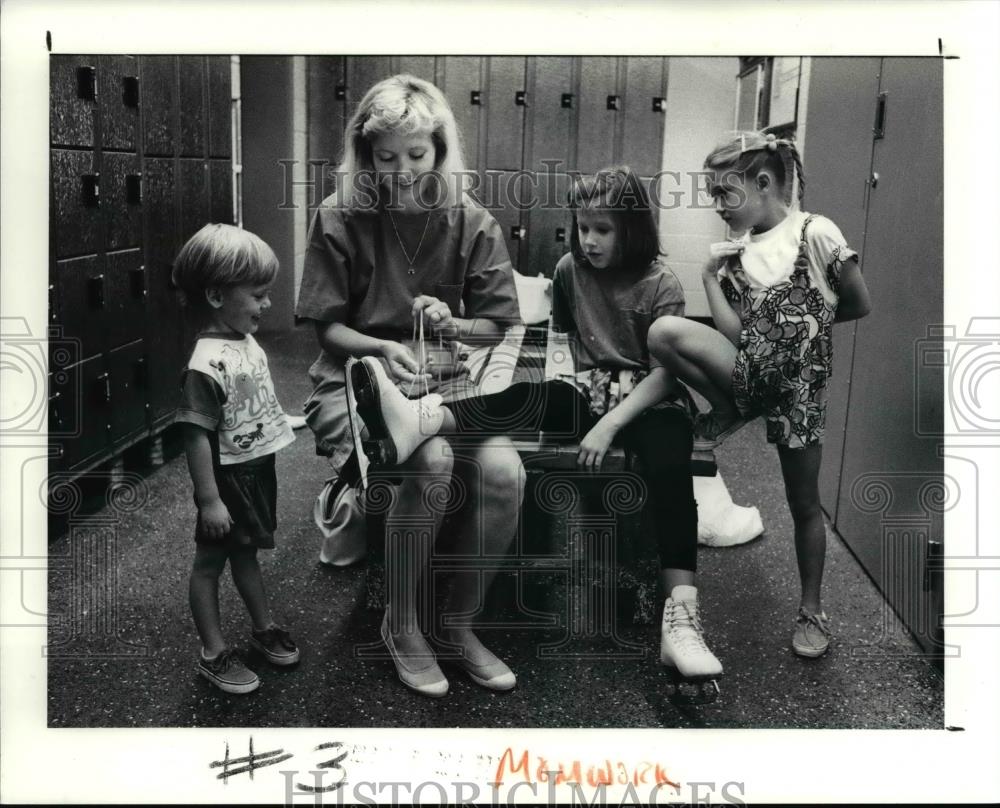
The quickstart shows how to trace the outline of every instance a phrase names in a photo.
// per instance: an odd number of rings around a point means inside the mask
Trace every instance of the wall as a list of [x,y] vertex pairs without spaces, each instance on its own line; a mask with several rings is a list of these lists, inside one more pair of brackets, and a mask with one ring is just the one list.
[[661,240],[668,256],[668,262],[682,283],[687,301],[686,315],[708,317],[709,313],[700,275],[710,244],[725,238],[725,227],[706,198],[701,199],[706,208],[696,208],[691,172],[700,171],[705,157],[723,133],[732,129],[738,62],[736,58],[709,58],[673,57],[669,60],[669,74],[666,111],[663,171],[681,173],[680,185],[673,177],[661,180],[661,201],[668,206],[673,191],[684,192],[676,209],[662,211],[660,217]]

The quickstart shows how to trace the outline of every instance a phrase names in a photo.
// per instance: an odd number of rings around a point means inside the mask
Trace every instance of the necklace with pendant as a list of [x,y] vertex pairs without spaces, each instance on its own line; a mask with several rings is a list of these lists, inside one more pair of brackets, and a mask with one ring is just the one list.
[[394,233],[401,250],[408,264],[407,275],[415,275],[414,264],[418,256],[428,229],[430,219],[430,215],[428,214],[416,249],[411,257],[406,248],[396,224],[393,216],[391,210],[387,210]]

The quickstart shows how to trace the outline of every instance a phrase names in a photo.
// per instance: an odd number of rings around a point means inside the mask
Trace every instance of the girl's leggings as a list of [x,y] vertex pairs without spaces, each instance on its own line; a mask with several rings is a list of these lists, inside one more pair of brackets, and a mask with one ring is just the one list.
[[[636,455],[641,463],[640,473],[647,487],[642,516],[643,531],[656,543],[661,568],[695,571],[697,552],[697,512],[690,467],[693,438],[690,423],[685,413],[675,407],[645,410],[621,430],[616,441]],[[585,397],[569,384],[558,380],[538,384],[524,383],[514,385],[499,393],[446,404],[456,419],[458,434],[463,437],[504,435],[533,439],[540,430],[551,440],[578,441],[597,423],[598,418],[590,413]]]

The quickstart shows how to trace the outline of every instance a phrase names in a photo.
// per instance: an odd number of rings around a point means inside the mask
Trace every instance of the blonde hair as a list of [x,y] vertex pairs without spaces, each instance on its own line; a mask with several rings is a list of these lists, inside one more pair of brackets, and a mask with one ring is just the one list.
[[799,206],[804,195],[805,179],[801,158],[793,140],[777,138],[774,134],[763,131],[737,131],[730,134],[709,154],[704,163],[704,167],[712,170],[729,169],[753,177],[765,168],[771,171],[785,192],[785,201],[793,208]]
[[180,292],[182,304],[199,308],[205,301],[205,290],[215,287],[231,287],[245,284],[261,285],[270,283],[277,274],[279,262],[271,247],[255,234],[229,224],[207,224],[194,234],[182,247],[174,263],[170,279]]
[[347,124],[344,140],[344,156],[338,172],[338,202],[349,207],[371,206],[373,200],[371,194],[376,188],[372,143],[379,135],[390,133],[407,136],[419,133],[429,134],[435,148],[435,170],[445,184],[447,205],[459,204],[469,179],[462,153],[461,140],[452,110],[446,98],[434,84],[408,74],[398,74],[371,86]]

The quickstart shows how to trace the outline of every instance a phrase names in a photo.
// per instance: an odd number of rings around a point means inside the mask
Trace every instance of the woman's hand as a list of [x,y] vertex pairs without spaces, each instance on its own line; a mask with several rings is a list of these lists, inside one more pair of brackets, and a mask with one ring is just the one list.
[[386,341],[381,345],[380,355],[386,360],[391,375],[395,380],[408,383],[430,381],[430,374],[421,374],[419,364],[412,351],[403,344],[393,341]]
[[605,415],[584,437],[581,441],[577,461],[578,466],[589,471],[599,471],[605,456],[618,430],[616,426]]
[[227,507],[221,499],[217,498],[198,507],[198,514],[200,531],[203,535],[213,540],[221,540],[228,534],[232,526],[233,521]]
[[414,299],[411,311],[413,316],[422,316],[425,324],[429,326],[433,333],[452,337],[457,335],[457,325],[448,304],[435,297],[427,295],[421,295]]

